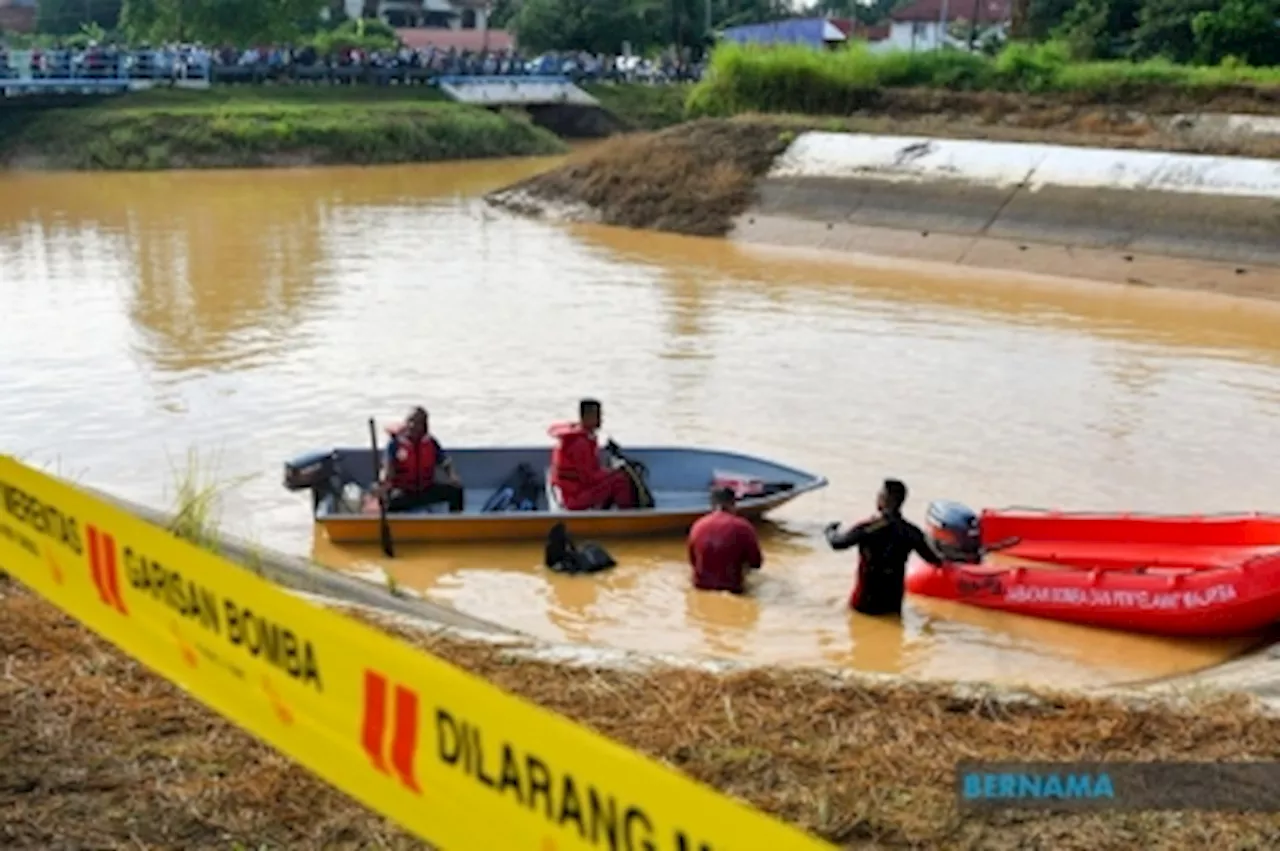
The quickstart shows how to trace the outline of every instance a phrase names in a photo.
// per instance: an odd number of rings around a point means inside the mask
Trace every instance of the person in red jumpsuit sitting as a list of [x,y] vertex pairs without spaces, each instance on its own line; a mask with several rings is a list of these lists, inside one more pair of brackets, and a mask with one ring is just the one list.
[[736,513],[735,492],[729,488],[721,488],[712,492],[712,511],[694,523],[688,537],[688,552],[695,589],[711,591],[726,591],[737,594],[744,593],[746,571],[761,568],[763,561],[757,535],[750,522]]
[[548,433],[558,442],[552,451],[550,478],[553,485],[558,488],[564,509],[573,511],[615,508],[626,509],[635,507],[636,501],[633,485],[628,475],[623,470],[607,470],[600,462],[597,432],[602,423],[602,407],[599,401],[585,398],[579,405],[579,421],[575,423],[563,423],[552,426]]
[[[428,415],[424,408],[416,407],[403,425],[393,430],[384,455],[381,479],[377,489],[388,499],[387,510],[393,512],[404,512],[424,508],[437,503],[448,503],[450,512],[455,513],[464,511],[464,490],[450,459],[437,440],[430,433]],[[436,469],[444,473],[444,481],[437,481]]]

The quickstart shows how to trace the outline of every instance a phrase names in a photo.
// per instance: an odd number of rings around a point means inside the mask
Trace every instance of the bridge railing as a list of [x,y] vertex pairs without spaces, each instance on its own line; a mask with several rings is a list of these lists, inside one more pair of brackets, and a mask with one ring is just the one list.
[[321,85],[438,85],[441,80],[455,79],[459,81],[498,80],[569,83],[619,81],[630,78],[619,68],[593,70],[575,69],[562,73],[548,73],[545,64],[517,62],[513,68],[495,73],[481,64],[452,58],[443,65],[395,62],[388,64],[336,64],[325,61],[310,64],[261,62],[246,64],[219,64],[206,51],[132,50],[28,50],[7,52],[0,46],[0,83],[6,93],[58,90],[120,90],[148,85],[184,85],[289,83]]
[[207,58],[161,51],[118,51],[84,52],[60,50],[4,52],[0,49],[0,80],[35,87],[74,83],[98,83],[144,81],[158,82],[178,81],[209,82],[211,65]]

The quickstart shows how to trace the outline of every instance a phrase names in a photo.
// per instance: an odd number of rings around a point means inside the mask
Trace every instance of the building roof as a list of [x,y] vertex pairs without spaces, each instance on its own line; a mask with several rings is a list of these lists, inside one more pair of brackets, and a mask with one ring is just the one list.
[[730,41],[742,43],[795,43],[821,46],[827,43],[845,41],[847,37],[839,28],[824,18],[799,18],[774,22],[733,27],[727,28],[720,33],[721,38]]
[[515,44],[514,35],[508,31],[495,29],[482,30],[474,29],[425,28],[396,28],[396,34],[404,45],[412,49],[419,50],[431,47],[445,50],[452,48],[459,50],[481,51],[486,49],[490,51],[501,51],[514,48]]
[[[946,5],[948,20],[971,20],[974,14],[974,0],[915,0],[890,14],[890,20],[894,22],[936,22],[941,20],[944,5]],[[1005,23],[1011,19],[1011,0],[977,0],[977,18],[979,23]]]
[[36,8],[29,6],[0,6],[0,31],[6,31],[20,33],[34,33],[36,22]]

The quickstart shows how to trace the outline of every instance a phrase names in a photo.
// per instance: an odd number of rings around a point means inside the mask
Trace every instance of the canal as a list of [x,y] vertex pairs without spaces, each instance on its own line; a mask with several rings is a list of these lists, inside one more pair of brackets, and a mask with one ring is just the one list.
[[621,566],[590,579],[548,575],[538,547],[406,546],[388,571],[427,597],[549,639],[765,662],[1062,685],[1116,682],[1193,670],[1238,652],[1248,641],[1175,642],[1031,620],[912,598],[900,623],[849,614],[852,556],[826,550],[821,527],[866,516],[883,477],[902,477],[912,489],[907,512],[918,521],[931,498],[954,498],[969,504],[1211,512],[1275,508],[1275,436],[1280,433],[1280,313],[1268,305],[1142,288],[1042,284],[997,275],[956,278],[698,239],[524,220],[488,209],[478,195],[547,167],[548,161],[507,161],[396,168],[141,174],[0,174],[0,450],[152,506],[171,503],[176,479],[194,451],[210,477],[234,484],[224,498],[223,525],[264,544],[358,571],[381,562],[375,548],[335,548],[313,532],[306,499],[280,487],[281,461],[312,448],[366,443],[368,416],[387,422],[419,402],[431,408],[433,429],[445,446],[545,442],[548,423],[570,417],[583,394],[605,399],[609,432],[622,444],[683,443],[741,450],[825,474],[833,484],[784,508],[765,544],[767,566],[746,600],[690,592],[682,541],[609,543]]

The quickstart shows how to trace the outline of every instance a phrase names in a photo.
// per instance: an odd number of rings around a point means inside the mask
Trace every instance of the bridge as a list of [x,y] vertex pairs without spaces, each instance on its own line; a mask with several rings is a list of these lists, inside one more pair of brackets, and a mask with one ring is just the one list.
[[210,66],[206,63],[193,63],[151,52],[86,53],[61,50],[40,52],[28,51],[0,52],[0,97],[10,98],[32,95],[111,95],[163,85],[191,88],[207,88],[210,84]]
[[0,51],[0,97],[11,98],[35,95],[111,95],[161,86],[202,89],[214,84],[245,85],[272,83],[307,85],[433,86],[453,101],[484,107],[573,105],[598,107],[598,102],[568,76],[519,73],[500,75],[442,73],[433,69],[410,65],[381,66],[316,64],[275,67],[264,63],[245,65],[218,65],[150,51],[98,53],[16,51],[7,55]]
[[437,81],[441,92],[457,102],[480,106],[544,106],[562,104],[582,106],[599,106],[597,100],[574,83],[569,77],[561,75],[527,76],[454,76],[440,76]]

